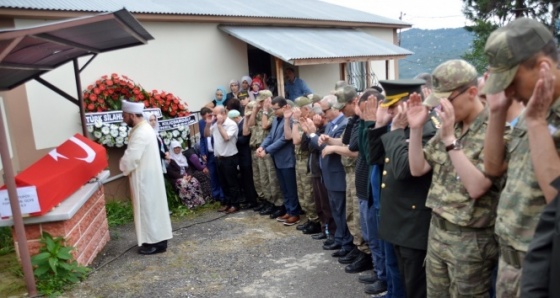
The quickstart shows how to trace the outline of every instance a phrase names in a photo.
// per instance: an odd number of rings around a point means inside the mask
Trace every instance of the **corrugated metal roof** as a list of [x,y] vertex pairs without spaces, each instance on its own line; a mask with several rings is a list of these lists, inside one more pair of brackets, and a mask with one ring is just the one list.
[[320,1],[314,0],[261,0],[257,1],[251,0],[89,0],[85,1],[69,0],[1,0],[0,8],[9,8],[39,10],[73,11],[94,12],[110,12],[125,8],[133,13],[188,15],[228,16],[270,18],[297,19],[354,22],[359,22],[388,25],[394,25],[398,27],[410,27],[408,23]]
[[238,26],[220,26],[221,30],[276,57],[296,65],[298,60],[311,59],[335,59],[357,57],[368,57],[368,60],[385,57],[406,56],[414,53],[361,31],[354,29],[303,28],[289,27],[260,27]]
[[3,55],[0,59],[0,91],[9,90],[79,57],[145,44],[153,38],[129,12],[123,9],[112,13],[108,13],[51,23],[41,26],[17,29],[0,30],[0,51]]

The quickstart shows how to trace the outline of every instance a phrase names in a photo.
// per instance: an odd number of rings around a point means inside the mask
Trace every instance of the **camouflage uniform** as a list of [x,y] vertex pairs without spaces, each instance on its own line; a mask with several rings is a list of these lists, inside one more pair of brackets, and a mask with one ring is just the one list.
[[[255,181],[260,181],[255,184],[260,183],[260,190],[262,193],[264,199],[277,206],[283,205],[283,199],[280,190],[273,161],[270,155],[267,155],[263,158],[256,158],[257,170],[253,176]],[[258,148],[270,130],[262,130],[262,119],[263,111],[261,108],[255,118],[255,126],[253,131],[255,132],[251,137],[250,143],[252,147],[255,146]],[[270,121],[274,120],[271,117]],[[259,195],[259,190],[256,191]]]
[[258,198],[265,198],[265,196],[260,177],[260,168],[258,164],[259,160],[256,154],[256,150],[260,145],[262,141],[262,128],[256,125],[250,128],[251,133],[250,142],[250,147],[252,151],[252,161],[253,177],[255,188]]
[[[502,179],[496,179],[488,191],[482,196],[476,200],[471,198],[460,180],[438,132],[424,147],[425,158],[433,169],[433,178],[425,206],[432,208],[433,213],[429,231],[428,245],[426,261],[427,289],[428,297],[488,297],[489,293],[492,271],[496,264],[498,256],[498,245],[493,233],[493,228],[496,215],[496,207]],[[462,150],[471,163],[480,171],[484,171],[483,154],[483,147],[488,115],[488,110],[484,109],[478,116],[464,135],[460,139],[464,146]],[[455,124],[455,136],[461,135],[462,129],[461,125]]]
[[[355,183],[355,169],[357,157],[353,157],[341,156],[341,162],[344,168],[346,175],[346,217],[347,225],[351,235],[353,236],[353,244],[361,251],[367,254],[371,253],[369,248],[364,239],[363,241],[360,221],[359,200],[356,192]],[[347,126],[346,129],[351,129],[351,132],[343,131],[343,136],[348,133],[358,133],[357,128],[357,123],[355,123],[351,126]],[[356,125],[356,129],[352,128]]]
[[297,191],[300,204],[306,215],[309,220],[314,222],[318,222],[318,217],[314,200],[311,176],[308,166],[309,156],[309,149],[308,142],[304,142],[303,138],[307,138],[298,124],[298,132],[292,132],[302,134],[302,143],[295,145],[294,144],[296,160],[296,171]]
[[[497,283],[497,297],[519,297],[522,263],[531,241],[541,213],[547,203],[536,179],[530,155],[526,123],[522,113],[511,134],[511,139],[507,144],[506,160],[508,161],[507,181],[499,201],[497,212],[497,218],[495,231],[499,238],[501,251]],[[560,155],[560,98],[557,98],[547,118],[548,125],[557,129],[552,135],[557,149]]]

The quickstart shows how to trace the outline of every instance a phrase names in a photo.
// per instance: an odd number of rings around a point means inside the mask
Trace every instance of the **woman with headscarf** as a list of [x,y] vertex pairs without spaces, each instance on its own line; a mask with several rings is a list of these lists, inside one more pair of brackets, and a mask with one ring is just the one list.
[[[232,98],[237,98],[238,94],[241,90],[240,89],[240,85],[238,80],[233,79],[229,81],[230,91],[232,92],[227,93],[226,100],[228,100]],[[224,105],[225,107],[225,104]]]
[[159,148],[162,165],[163,174],[166,174],[166,165],[165,161],[169,159],[169,155],[167,146],[166,146],[161,137],[159,133],[159,123],[157,119],[156,113],[144,112],[144,119],[148,119],[148,123],[151,125],[155,132],[158,144],[158,148]]
[[226,92],[224,87],[220,86],[216,89],[215,94],[215,98],[209,103],[205,106],[211,109],[215,108],[217,106],[226,106],[228,99],[226,96]]
[[185,153],[189,156],[188,160],[184,153],[183,155],[181,144],[174,139],[171,143],[170,159],[167,171],[168,176],[171,180],[176,189],[181,200],[189,209],[205,204],[206,200],[210,195],[209,183],[205,188],[201,183],[197,177],[200,177],[204,181],[209,182],[208,174],[207,168],[200,163],[197,156],[188,150]]
[[257,97],[250,92],[252,88],[252,84],[253,80],[250,76],[246,75],[241,78],[241,91],[244,91],[248,93],[249,94],[249,98],[251,101],[255,99]]

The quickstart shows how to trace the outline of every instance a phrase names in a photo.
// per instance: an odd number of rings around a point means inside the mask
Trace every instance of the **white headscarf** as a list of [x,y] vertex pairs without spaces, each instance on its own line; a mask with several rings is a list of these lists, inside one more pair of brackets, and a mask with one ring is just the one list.
[[247,81],[247,82],[249,86],[249,91],[251,88],[252,80],[250,76],[243,76],[241,79],[241,84],[243,81]]
[[182,150],[181,144],[176,140],[172,140],[171,142],[171,146],[170,155],[173,160],[180,166],[185,168],[188,167],[188,163],[186,158],[182,153],[176,154],[173,149],[177,147],[181,148]]
[[151,117],[154,116],[156,125],[153,128],[157,136],[158,135],[159,137],[159,122],[155,113],[149,112],[143,112],[143,116],[145,120],[149,123]]

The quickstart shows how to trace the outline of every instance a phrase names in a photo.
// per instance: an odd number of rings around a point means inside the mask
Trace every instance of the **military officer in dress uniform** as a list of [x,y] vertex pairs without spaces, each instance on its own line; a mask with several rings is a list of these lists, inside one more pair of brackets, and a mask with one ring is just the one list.
[[[406,117],[406,102],[411,94],[416,93],[421,94],[425,80],[415,79],[411,80],[402,80],[380,81],[388,97],[380,104],[376,126],[368,132],[370,152],[382,167],[379,224],[379,237],[386,242],[386,262],[391,263],[395,259],[390,255],[395,255],[398,262],[398,271],[387,265],[388,276],[400,273],[406,292],[406,297],[426,297],[426,288],[425,269],[423,265],[426,256],[428,233],[431,216],[431,210],[425,206],[428,191],[430,187],[432,175],[431,171],[419,177],[414,177],[410,174],[408,155],[408,143],[410,131]],[[433,111],[423,126],[422,143],[426,144],[435,134],[440,125],[440,121]],[[404,289],[393,288],[393,297],[404,296]],[[391,244],[394,249],[390,250]]]

